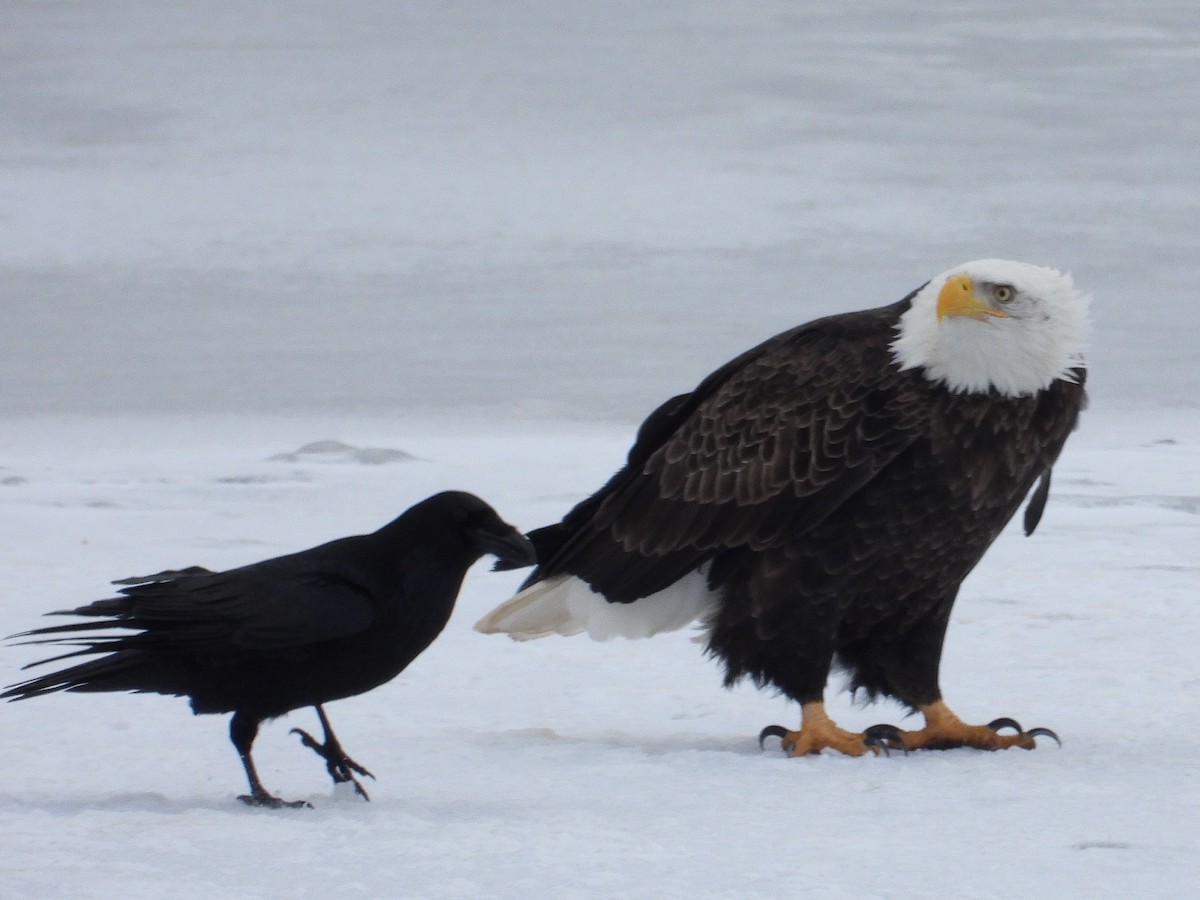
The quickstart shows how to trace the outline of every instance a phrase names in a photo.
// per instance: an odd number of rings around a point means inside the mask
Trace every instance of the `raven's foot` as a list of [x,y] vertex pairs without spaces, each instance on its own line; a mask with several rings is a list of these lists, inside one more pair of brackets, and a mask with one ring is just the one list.
[[768,726],[762,730],[759,737],[760,747],[764,746],[767,737],[780,737],[785,754],[792,757],[819,753],[822,749],[831,749],[850,756],[861,756],[870,751],[875,753],[886,752],[888,744],[872,738],[871,734],[850,732],[841,728],[825,713],[823,703],[819,701],[803,704],[800,731],[790,731],[779,725]]
[[[969,725],[957,717],[941,700],[919,707],[926,720],[925,728],[915,731],[895,731],[906,750],[929,749],[949,749],[961,747],[969,747],[984,750],[996,750],[1018,747],[1031,750],[1036,748],[1036,737],[1049,737],[1061,746],[1058,736],[1050,729],[1038,727],[1026,731],[1012,718],[999,718],[986,725]],[[1012,729],[1013,733],[1000,733],[1002,729]],[[891,726],[874,726],[880,729]]]
[[303,729],[293,728],[289,733],[298,734],[303,745],[311,749],[325,760],[327,770],[335,784],[352,783],[356,793],[369,802],[369,796],[356,777],[356,774],[375,779],[374,775],[347,755],[336,738],[330,734],[325,743],[321,743]]
[[238,795],[238,800],[250,806],[276,809],[285,808],[313,808],[311,804],[306,801],[286,801],[269,794],[264,790],[256,790],[251,794]]

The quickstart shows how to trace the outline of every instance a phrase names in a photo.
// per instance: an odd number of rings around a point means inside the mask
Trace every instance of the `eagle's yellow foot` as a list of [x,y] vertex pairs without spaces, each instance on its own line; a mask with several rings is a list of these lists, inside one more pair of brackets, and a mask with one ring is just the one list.
[[[1058,736],[1050,729],[1038,727],[1026,731],[1012,718],[999,718],[986,725],[970,725],[961,721],[941,700],[920,708],[926,720],[925,728],[915,731],[897,731],[897,737],[905,750],[930,749],[948,749],[960,747],[969,747],[985,750],[998,750],[1016,746],[1025,749],[1035,749],[1038,736],[1049,737],[1061,746]],[[1012,729],[1015,733],[999,733],[1003,729]]]
[[762,748],[767,737],[780,737],[786,755],[793,757],[819,753],[823,749],[832,749],[850,756],[860,756],[871,750],[878,752],[877,748],[865,742],[863,734],[846,731],[838,726],[824,713],[823,703],[817,702],[803,705],[800,731],[791,731],[779,725],[768,726],[762,730],[758,739]]

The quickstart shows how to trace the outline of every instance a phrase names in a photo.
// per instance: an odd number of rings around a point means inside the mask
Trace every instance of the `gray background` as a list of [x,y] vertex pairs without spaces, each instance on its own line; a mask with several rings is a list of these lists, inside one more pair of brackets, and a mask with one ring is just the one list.
[[1196,258],[1200,235],[1200,13],[1188,2],[886,3],[599,3],[589,2],[167,4],[6,2],[0,78],[0,412],[412,412],[633,421],[743,348],[817,314],[890,302],[946,267],[981,256],[1009,256],[1071,270],[1094,299],[1093,407],[1198,404]]

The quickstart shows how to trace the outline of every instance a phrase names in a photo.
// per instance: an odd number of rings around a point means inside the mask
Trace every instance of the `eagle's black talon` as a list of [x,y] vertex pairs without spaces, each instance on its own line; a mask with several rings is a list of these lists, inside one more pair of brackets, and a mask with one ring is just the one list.
[[1012,728],[1021,735],[1035,739],[1040,736],[1052,738],[1061,748],[1062,743],[1057,734],[1049,728],[1038,727],[1025,731],[1016,720],[1008,717],[1003,717],[994,720],[987,725],[993,732],[1005,728]]
[[1062,746],[1062,742],[1056,733],[1050,729],[1042,727],[1036,727],[1024,733],[1033,738],[1044,736],[1053,739],[1060,748]]
[[868,747],[881,749],[885,756],[890,756],[890,749],[901,749],[907,754],[908,750],[903,741],[902,733],[896,726],[884,723],[871,726],[863,731],[863,744]]
[[[786,739],[789,731],[781,725],[771,725],[762,729],[759,736],[760,749],[765,750],[765,740],[769,737],[777,737],[786,743]],[[788,749],[785,745],[784,749]]]

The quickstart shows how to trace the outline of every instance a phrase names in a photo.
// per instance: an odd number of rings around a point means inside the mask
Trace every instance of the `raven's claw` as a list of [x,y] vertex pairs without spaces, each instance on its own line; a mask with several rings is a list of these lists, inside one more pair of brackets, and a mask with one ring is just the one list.
[[297,734],[300,738],[302,745],[314,751],[325,760],[327,770],[335,784],[348,782],[353,783],[356,792],[369,802],[369,796],[358,780],[354,777],[355,773],[375,780],[374,774],[347,756],[338,742],[333,741],[322,744],[307,732],[299,728],[292,728],[289,733]]

